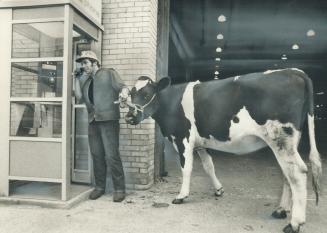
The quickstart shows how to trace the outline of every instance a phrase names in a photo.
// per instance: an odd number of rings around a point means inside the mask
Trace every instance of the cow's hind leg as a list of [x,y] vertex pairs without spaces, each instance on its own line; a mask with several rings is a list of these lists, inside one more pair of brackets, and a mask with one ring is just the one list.
[[214,164],[213,164],[211,156],[208,153],[205,148],[197,148],[195,151],[199,156],[202,162],[203,167],[205,171],[210,178],[215,189],[215,195],[218,196],[222,196],[224,192],[222,185],[216,176],[215,171]]
[[272,216],[277,219],[283,219],[287,217],[287,213],[290,212],[291,208],[291,190],[288,181],[284,177],[283,191],[282,193],[279,207],[272,213]]
[[307,177],[307,167],[301,158],[297,150],[298,143],[300,134],[294,130],[294,132],[292,135],[288,135],[284,134],[280,128],[277,127],[272,130],[274,132],[273,135],[269,135],[271,140],[266,140],[267,144],[270,146],[274,153],[285,177],[288,182],[290,186],[292,197],[291,219],[290,224],[286,226],[283,230],[286,233],[295,233],[299,232],[300,226],[305,223],[306,205],[307,191],[306,187]]

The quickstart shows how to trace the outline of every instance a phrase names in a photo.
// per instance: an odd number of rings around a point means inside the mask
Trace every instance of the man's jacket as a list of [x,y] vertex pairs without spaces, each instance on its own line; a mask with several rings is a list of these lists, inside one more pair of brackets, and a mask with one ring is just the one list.
[[82,76],[79,80],[82,93],[82,97],[87,108],[88,114],[88,119],[90,124],[93,120],[98,121],[119,120],[120,117],[119,104],[114,104],[114,101],[118,100],[119,93],[124,86],[125,86],[123,82],[120,78],[117,72],[113,69],[100,68],[95,74],[93,79],[92,76]]

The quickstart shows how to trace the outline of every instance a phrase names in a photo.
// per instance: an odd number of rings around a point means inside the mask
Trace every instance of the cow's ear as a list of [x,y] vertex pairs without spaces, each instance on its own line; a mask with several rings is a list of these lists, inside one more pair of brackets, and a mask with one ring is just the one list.
[[170,85],[171,81],[172,80],[168,77],[163,77],[165,78],[161,78],[157,84],[157,90],[160,91],[164,89]]

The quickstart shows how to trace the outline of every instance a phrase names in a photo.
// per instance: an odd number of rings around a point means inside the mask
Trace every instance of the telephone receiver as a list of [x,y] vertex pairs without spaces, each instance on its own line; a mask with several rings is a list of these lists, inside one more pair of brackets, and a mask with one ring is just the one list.
[[81,76],[82,75],[84,71],[83,67],[78,67],[80,68],[76,68],[74,72],[74,76]]

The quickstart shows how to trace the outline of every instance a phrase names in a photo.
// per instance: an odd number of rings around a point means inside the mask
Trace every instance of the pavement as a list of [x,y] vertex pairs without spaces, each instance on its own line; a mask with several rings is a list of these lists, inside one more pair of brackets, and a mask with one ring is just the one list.
[[[121,203],[113,203],[111,193],[107,194],[95,201],[88,200],[68,210],[62,209],[53,209],[24,205],[0,205],[0,233],[150,233],[275,233],[282,232],[283,227],[288,224],[288,220],[276,220],[270,216],[279,201],[282,187],[281,172],[275,159],[270,150],[265,149],[249,155],[238,156],[221,153],[216,153],[213,157],[217,176],[224,186],[225,192],[224,197],[215,197],[214,192],[209,179],[203,170],[199,159],[195,158],[191,184],[191,190],[190,197],[181,205],[175,205],[170,203],[178,193],[181,183],[181,174],[173,151],[169,151],[167,161],[168,176],[157,181],[148,191],[129,191],[126,200]],[[327,233],[327,205],[326,194],[322,194],[319,205],[316,207],[314,196],[310,182],[308,182],[308,193],[307,222],[301,229],[301,233]],[[323,178],[323,186],[326,186],[327,175],[324,171]],[[323,162],[326,168],[326,161],[324,157]]]

